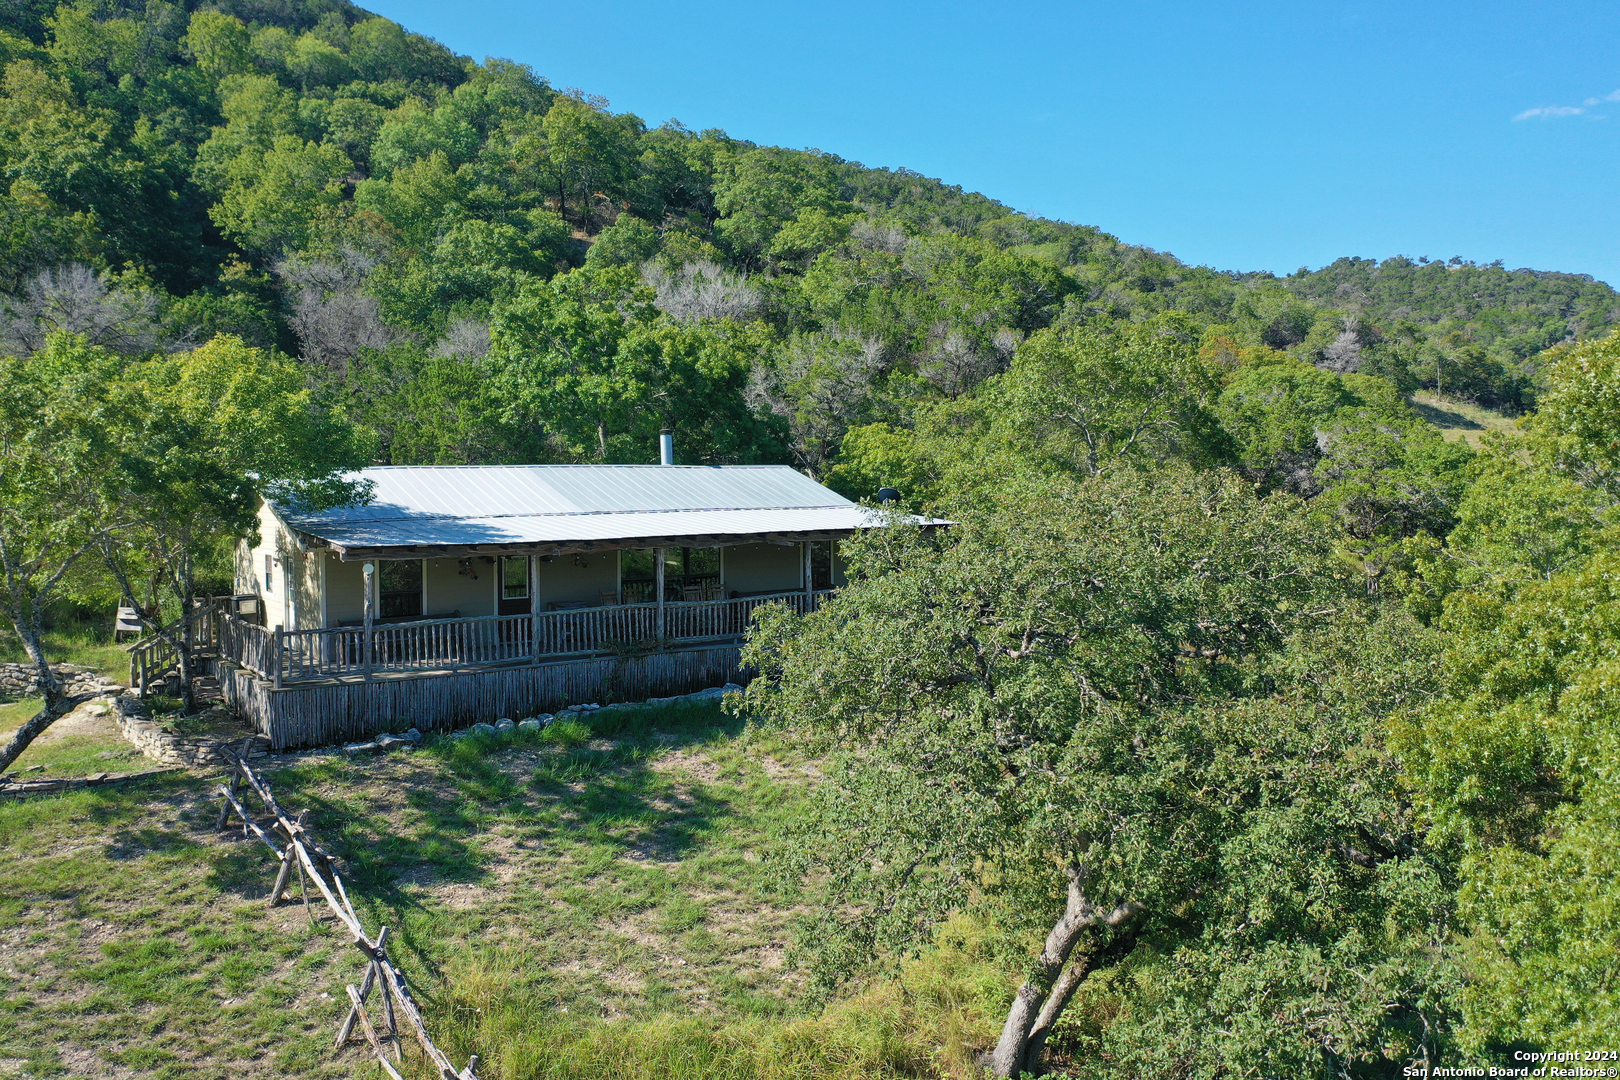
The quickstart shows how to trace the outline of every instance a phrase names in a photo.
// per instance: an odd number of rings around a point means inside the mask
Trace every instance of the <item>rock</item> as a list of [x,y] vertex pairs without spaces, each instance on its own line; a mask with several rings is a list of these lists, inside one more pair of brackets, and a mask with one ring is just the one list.
[[413,743],[419,744],[422,741],[423,735],[417,728],[413,727],[404,732],[401,737]]
[[380,752],[383,748],[377,741],[344,745],[342,750],[345,755],[351,759],[358,756],[373,754]]
[[500,718],[495,723],[495,731],[503,733],[508,733],[516,730],[516,725],[514,721],[508,718]]
[[530,719],[519,721],[516,726],[519,730],[530,731],[539,731],[543,729],[543,725],[536,719]]
[[534,719],[539,722],[540,726],[543,728],[548,726],[555,721],[556,717],[552,714],[548,713],[542,713],[537,715]]
[[496,733],[496,728],[492,724],[481,722],[473,725],[468,729],[470,733],[480,735],[492,735]]
[[375,743],[380,750],[386,752],[398,749],[413,749],[415,744],[411,741],[391,734],[384,734],[376,738]]

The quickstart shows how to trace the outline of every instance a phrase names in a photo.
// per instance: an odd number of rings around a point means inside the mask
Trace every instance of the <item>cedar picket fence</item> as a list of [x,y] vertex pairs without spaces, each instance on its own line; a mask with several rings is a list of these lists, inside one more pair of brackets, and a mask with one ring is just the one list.
[[[477,1054],[459,1072],[432,1040],[402,972],[387,955],[390,927],[382,926],[374,939],[366,934],[330,855],[315,843],[305,825],[307,810],[290,819],[276,802],[269,784],[248,766],[245,756],[250,740],[244,740],[240,754],[221,747],[221,754],[233,768],[230,783],[217,788],[223,799],[217,825],[223,831],[234,813],[242,822],[244,837],[251,832],[277,856],[280,865],[268,904],[275,908],[290,888],[292,874],[296,872],[307,915],[314,926],[315,912],[309,901],[307,881],[312,881],[326,904],[366,960],[367,968],[359,988],[350,982],[345,988],[352,1007],[338,1030],[334,1052],[347,1044],[357,1023],[385,1073],[394,1080],[404,1080],[395,1065],[404,1058],[398,1020],[402,1014],[425,1055],[442,1080],[476,1080]],[[265,813],[274,818],[267,833],[243,803],[243,785],[259,799]],[[366,1000],[375,986],[382,999],[380,1031],[367,1012]],[[285,847],[278,847],[272,833],[283,839]]]

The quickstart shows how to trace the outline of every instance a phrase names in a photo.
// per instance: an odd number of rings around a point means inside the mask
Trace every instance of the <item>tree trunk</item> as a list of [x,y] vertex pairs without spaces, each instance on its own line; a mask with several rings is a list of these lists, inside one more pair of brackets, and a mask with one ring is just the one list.
[[1078,985],[1091,968],[1090,957],[1082,956],[1066,971],[1065,966],[1081,937],[1116,928],[1133,919],[1140,909],[1133,903],[1124,903],[1105,913],[1095,908],[1083,893],[1084,870],[1071,867],[1065,911],[1049,933],[1035,969],[1017,991],[990,1063],[995,1078],[1012,1078],[1025,1071],[1038,1071],[1039,1060],[1049,1033]]
[[43,709],[14,732],[0,752],[0,773],[10,767],[29,745],[54,722],[88,697],[67,698],[62,691],[62,687],[51,670],[40,639],[32,626],[27,626],[20,620],[13,621],[36,672],[35,678],[44,699]]
[[1045,1046],[1055,1024],[1080,984],[1091,971],[1122,959],[1134,948],[1137,939],[1134,931],[1118,934],[1100,951],[1081,952],[1074,956],[1048,995],[1040,1013],[1029,1032],[1021,1069],[1038,1075],[1042,1070]]
[[189,716],[197,712],[194,685],[194,663],[192,638],[189,621],[182,626],[181,644],[177,651],[177,665],[179,674],[181,706],[182,715]]
[[69,697],[57,693],[48,698],[45,707],[17,730],[0,750],[0,773],[10,767],[35,739],[57,720],[84,702],[92,700],[93,695],[81,695]]

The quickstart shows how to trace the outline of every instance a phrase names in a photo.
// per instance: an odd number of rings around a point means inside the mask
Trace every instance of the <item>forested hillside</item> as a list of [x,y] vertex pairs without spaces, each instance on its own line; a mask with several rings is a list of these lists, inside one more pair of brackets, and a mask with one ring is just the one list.
[[225,332],[302,358],[327,401],[379,432],[378,460],[394,462],[643,461],[658,426],[675,424],[684,460],[792,462],[823,476],[839,461],[847,430],[867,424],[915,428],[919,411],[964,396],[1008,366],[1020,342],[1043,329],[1187,312],[1206,351],[1269,350],[1337,373],[1382,374],[1402,390],[1425,386],[1515,412],[1533,401],[1536,352],[1559,341],[1600,334],[1620,320],[1620,297],[1585,277],[1431,262],[1349,260],[1284,279],[1195,268],[1087,227],[1025,217],[992,200],[907,171],[871,170],[828,153],[759,146],[669,122],[657,128],[506,60],[478,63],[337,0],[233,0],[207,4],[92,0],[11,5],[1,16],[0,156],[7,191],[0,205],[0,291],[7,293],[6,347],[25,348],[56,326],[122,349],[179,348]]
[[[0,563],[0,599],[45,686],[44,624],[64,598],[178,615],[253,521],[254,497],[269,488],[330,505],[358,495],[341,477],[361,463],[651,462],[659,428],[673,426],[680,463],[789,462],[855,498],[897,487],[903,509],[938,509],[955,524],[930,533],[901,520],[844,544],[850,583],[809,616],[763,607],[747,644],[749,727],[815,761],[812,781],[760,864],[803,918],[786,965],[807,978],[791,1005],[735,998],[766,1049],[800,1038],[783,1018],[902,979],[911,961],[947,969],[964,944],[999,978],[927,999],[946,1031],[903,1030],[906,1056],[761,1058],[726,1075],[912,1076],[1061,1071],[1073,1077],[1400,1076],[1437,1064],[1523,1066],[1516,1053],[1610,1048],[1620,1017],[1615,971],[1620,669],[1620,295],[1584,276],[1408,258],[1344,260],[1284,277],[1196,268],[1089,227],[1032,218],[934,179],[642,120],[503,59],[475,62],[338,0],[34,0],[0,9]],[[635,1030],[545,1006],[457,1021],[491,1076],[563,1076],[522,1046],[630,1047],[601,1069],[651,1077],[739,1046],[701,1012],[666,1059],[656,1031],[685,1004],[643,986]],[[1412,402],[1494,409],[1477,446],[1447,441]],[[0,754],[8,768],[66,698],[48,689],[44,710]],[[447,972],[442,1002],[473,1001]]]

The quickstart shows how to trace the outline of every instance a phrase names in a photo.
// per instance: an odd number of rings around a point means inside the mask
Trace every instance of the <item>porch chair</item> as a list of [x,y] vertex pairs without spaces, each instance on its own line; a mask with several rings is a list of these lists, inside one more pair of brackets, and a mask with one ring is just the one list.
[[115,619],[114,638],[115,642],[121,640],[119,634],[132,633],[138,636],[144,635],[145,627],[135,609],[127,606],[119,606]]

